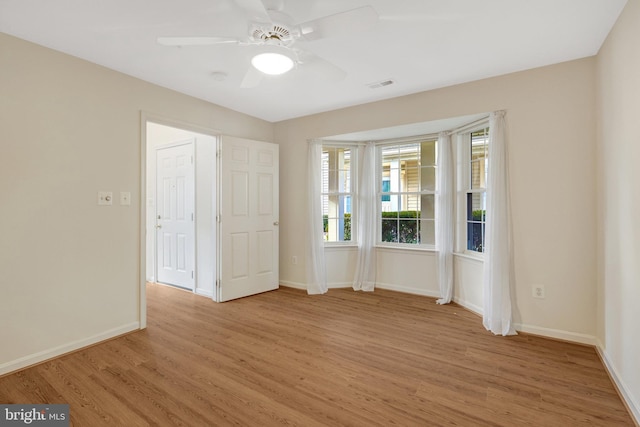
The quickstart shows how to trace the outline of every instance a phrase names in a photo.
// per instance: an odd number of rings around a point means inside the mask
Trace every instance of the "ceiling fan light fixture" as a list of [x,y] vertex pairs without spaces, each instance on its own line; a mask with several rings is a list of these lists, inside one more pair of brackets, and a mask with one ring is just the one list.
[[289,71],[294,67],[294,63],[293,59],[286,55],[280,53],[270,52],[266,52],[254,56],[251,61],[252,65],[258,70],[269,75],[280,75]]

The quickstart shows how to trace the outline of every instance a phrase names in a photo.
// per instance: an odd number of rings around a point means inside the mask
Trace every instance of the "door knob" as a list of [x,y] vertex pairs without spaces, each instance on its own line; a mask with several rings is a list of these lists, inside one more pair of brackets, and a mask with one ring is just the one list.
[[158,229],[162,228],[162,225],[156,225],[157,230]]
[[274,226],[278,226],[279,225],[279,221],[274,221],[273,224]]

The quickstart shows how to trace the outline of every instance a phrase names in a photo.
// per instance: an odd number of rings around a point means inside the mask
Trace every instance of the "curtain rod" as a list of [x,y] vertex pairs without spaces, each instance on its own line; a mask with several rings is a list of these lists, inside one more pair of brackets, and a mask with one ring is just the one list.
[[460,133],[465,130],[468,130],[479,125],[483,123],[488,123],[489,118],[488,114],[486,117],[482,118],[461,126],[455,129],[446,132],[450,136],[457,133]]
[[[408,142],[413,142],[422,139],[437,139],[440,132],[430,133],[431,134],[414,135],[403,137],[365,141],[346,141],[318,138],[314,140],[320,141],[324,144],[329,145],[334,144],[338,145],[342,144],[349,145],[362,145],[367,143],[365,142],[373,142],[381,145]],[[473,128],[489,121],[489,114],[487,116],[461,126],[452,130],[443,130],[449,136]]]

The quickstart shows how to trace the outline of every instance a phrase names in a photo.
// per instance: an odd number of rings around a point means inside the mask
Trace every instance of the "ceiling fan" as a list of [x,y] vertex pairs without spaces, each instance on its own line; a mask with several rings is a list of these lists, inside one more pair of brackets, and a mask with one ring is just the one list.
[[199,46],[235,43],[240,46],[255,46],[258,52],[253,58],[240,87],[249,88],[257,86],[265,75],[278,75],[283,74],[298,66],[312,64],[321,69],[323,76],[343,77],[346,73],[335,65],[308,51],[294,47],[295,41],[313,41],[325,38],[343,36],[370,29],[378,22],[378,15],[371,6],[364,6],[301,23],[295,23],[289,14],[284,12],[284,0],[233,0],[245,12],[249,21],[247,38],[239,38],[219,36],[195,36],[159,37],[156,42],[165,46]]

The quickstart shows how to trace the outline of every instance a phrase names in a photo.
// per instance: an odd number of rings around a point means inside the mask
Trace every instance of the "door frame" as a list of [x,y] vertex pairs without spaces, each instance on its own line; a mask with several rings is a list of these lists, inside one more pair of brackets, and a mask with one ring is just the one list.
[[[147,123],[153,123],[176,128],[213,137],[219,139],[221,134],[219,130],[173,119],[146,111],[140,110],[140,169],[139,228],[140,232],[139,239],[139,243],[138,278],[139,282],[138,305],[138,317],[140,329],[145,329],[147,325],[146,278],[146,271],[147,249],[146,241],[147,237],[147,210],[148,206],[147,181],[147,164],[148,160],[147,151]],[[215,214],[212,219],[213,222],[212,227],[217,227]],[[213,202],[217,204],[216,197]],[[217,211],[216,205],[213,212]],[[216,293],[214,289],[214,297]]]
[[[186,140],[171,142],[157,146],[154,149],[156,155],[155,160],[155,176],[156,180],[153,186],[154,192],[153,198],[154,200],[154,216],[157,221],[158,207],[157,201],[158,199],[158,164],[157,157],[160,150],[189,145],[193,154],[192,165],[192,175],[191,179],[193,184],[192,215],[195,215],[197,198],[196,187],[196,166],[195,159],[197,155],[196,150],[195,138],[191,138]],[[193,254],[192,264],[193,272],[193,286],[191,291],[196,294],[197,284],[197,270],[198,266],[197,259],[197,231],[196,223],[198,220],[197,215],[191,223],[191,231],[193,238],[190,246]],[[155,280],[158,281],[159,277],[158,258],[158,229],[154,235],[154,263],[153,267]],[[175,285],[179,288],[188,289]]]

